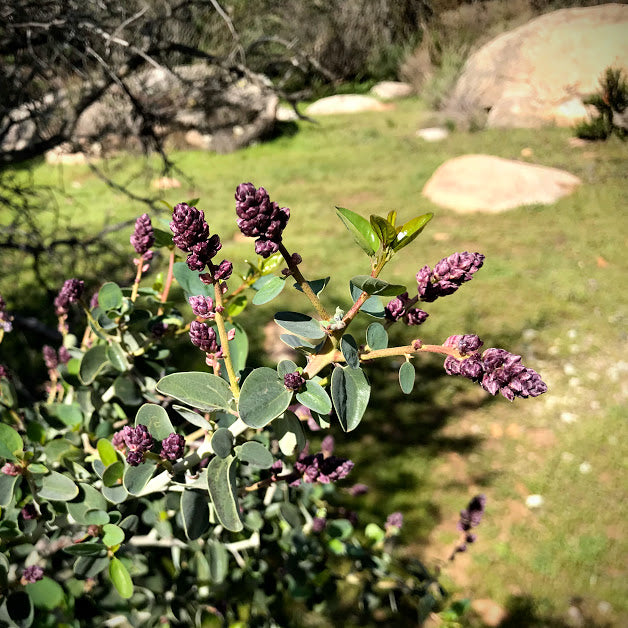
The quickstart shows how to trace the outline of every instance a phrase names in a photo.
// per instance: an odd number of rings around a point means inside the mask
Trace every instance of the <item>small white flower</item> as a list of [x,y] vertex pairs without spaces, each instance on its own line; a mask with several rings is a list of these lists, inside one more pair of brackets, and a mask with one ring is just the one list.
[[529,495],[526,499],[526,506],[531,509],[539,508],[543,505],[544,501],[543,497],[538,494]]
[[592,468],[590,463],[585,461],[579,465],[579,469],[580,473],[585,474],[587,474],[591,472]]

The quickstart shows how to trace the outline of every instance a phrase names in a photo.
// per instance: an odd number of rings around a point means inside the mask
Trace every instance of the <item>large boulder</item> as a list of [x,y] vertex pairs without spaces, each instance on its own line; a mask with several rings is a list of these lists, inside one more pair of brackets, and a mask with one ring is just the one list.
[[481,48],[468,59],[446,108],[451,115],[469,117],[481,112],[488,112],[487,125],[495,127],[534,127],[549,123],[570,125],[587,115],[581,101],[584,96],[599,90],[599,78],[608,66],[620,67],[628,72],[628,6],[620,4],[608,4],[600,6],[559,10],[534,19],[521,27],[497,37]]
[[581,182],[579,178],[563,170],[485,155],[464,155],[447,161],[439,167],[425,185],[422,193],[434,203],[459,212],[483,211],[488,212],[499,212],[526,205],[537,204],[550,204],[571,193]]
[[[195,147],[222,153],[231,152],[270,133],[275,123],[278,98],[264,77],[236,68],[226,68],[216,64],[199,63],[192,65],[175,67],[172,71],[165,69],[150,69],[139,74],[128,82],[129,89],[142,108],[151,113],[157,133],[163,137],[177,136],[180,142]],[[98,101],[86,109],[78,120],[72,139],[86,148],[97,141],[105,148],[136,148],[143,131],[141,119],[130,101],[118,86],[114,86]]]

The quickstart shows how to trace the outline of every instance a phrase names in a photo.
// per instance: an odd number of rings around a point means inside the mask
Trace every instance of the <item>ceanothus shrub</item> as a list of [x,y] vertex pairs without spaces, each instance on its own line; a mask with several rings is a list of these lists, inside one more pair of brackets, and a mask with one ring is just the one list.
[[[301,625],[305,612],[331,623],[350,617],[364,625],[375,611],[380,619],[402,611],[419,625],[428,614],[443,607],[444,593],[436,578],[418,563],[394,560],[392,550],[403,521],[402,512],[391,513],[383,525],[359,526],[349,504],[367,491],[353,462],[336,451],[332,436],[323,438],[320,451],[310,451],[308,431],[327,429],[336,420],[346,433],[358,428],[372,393],[366,371],[374,360],[394,356],[404,358],[398,377],[404,394],[413,389],[415,372],[412,361],[427,353],[443,355],[446,373],[470,379],[490,393],[510,399],[540,396],[547,388],[537,373],[521,364],[521,358],[497,347],[482,350],[483,342],[474,334],[454,334],[440,344],[427,344],[415,331],[429,317],[424,305],[453,294],[482,268],[483,254],[457,252],[417,271],[416,285],[393,285],[379,277],[388,261],[420,234],[433,216],[427,213],[398,226],[395,212],[367,219],[341,207],[337,214],[370,261],[368,273],[351,278],[351,303],[328,310],[320,296],[330,278],[305,280],[301,256],[288,250],[282,236],[289,226],[290,210],[271,201],[268,192],[249,183],[238,186],[235,196],[238,227],[254,240],[259,259],[238,276],[231,261],[217,257],[222,247],[219,234],[212,234],[203,212],[189,203],[177,204],[168,227],[156,228],[146,213],[138,219],[130,241],[136,252],[136,279],[128,289],[107,281],[90,301],[80,278],[67,279],[53,304],[63,345],[43,347],[48,378],[44,386],[24,381],[33,395],[45,389],[41,399],[24,406],[7,365],[0,365],[0,540],[0,621],[13,626],[99,625],[126,620],[131,625]],[[304,356],[300,364],[285,359],[275,367],[247,367],[248,339],[238,317],[249,304],[261,306],[287,289],[297,288],[307,300],[307,312],[280,311],[273,318],[283,331],[281,340]],[[451,556],[466,549],[484,512],[485,498],[479,495],[461,514],[461,539]],[[206,370],[192,371],[175,361],[171,348],[181,342],[204,355]],[[396,323],[410,326],[414,338],[405,346],[389,346],[387,329]],[[352,337],[348,329],[361,311],[374,318],[363,340]],[[189,304],[181,313],[168,298],[173,281],[179,283]],[[168,258],[168,269],[151,284],[144,280],[151,263]],[[0,297],[0,336],[11,331],[11,317]],[[84,312],[85,324],[73,329],[76,310]]]

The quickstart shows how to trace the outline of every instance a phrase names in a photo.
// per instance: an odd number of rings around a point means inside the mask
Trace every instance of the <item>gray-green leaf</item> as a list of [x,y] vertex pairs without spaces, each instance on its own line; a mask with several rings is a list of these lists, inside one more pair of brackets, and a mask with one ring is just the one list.
[[238,406],[241,420],[247,425],[256,428],[261,428],[283,413],[290,403],[292,396],[292,391],[288,390],[279,379],[276,371],[266,366],[253,370],[245,380],[241,390]]
[[400,386],[402,390],[405,394],[410,394],[413,388],[415,380],[415,368],[411,362],[404,362],[401,366],[399,370],[399,378]]
[[332,403],[325,389],[316,382],[309,380],[307,380],[305,384],[305,389],[297,393],[296,397],[299,402],[308,408],[320,414],[326,415],[331,411]]
[[367,329],[366,336],[367,344],[371,350],[377,350],[386,349],[388,346],[388,335],[384,326],[379,323],[372,323]]
[[244,528],[240,517],[236,494],[236,459],[233,455],[223,459],[216,456],[212,458],[207,468],[207,476],[209,493],[219,521],[228,531],[239,532]]
[[209,498],[207,494],[196,490],[187,489],[182,492],[180,506],[186,536],[190,540],[194,540],[198,538],[208,531],[210,526],[209,515]]
[[157,440],[163,440],[169,436],[174,430],[167,413],[164,408],[155,404],[145,404],[140,407],[137,413],[135,421],[135,426],[144,425],[148,428],[149,433]]
[[181,372],[167,375],[158,382],[156,388],[161,394],[169,396],[190,406],[201,410],[208,411],[216,409],[228,410],[233,395],[226,381],[215,375],[203,372]]
[[349,367],[336,367],[332,373],[331,390],[333,404],[342,427],[347,432],[351,431],[358,426],[367,407],[370,395],[370,386],[361,368],[353,369]]
[[274,318],[276,323],[284,329],[300,337],[314,340],[323,338],[325,334],[318,321],[307,315],[298,312],[282,311],[276,313]]
[[349,333],[342,336],[340,344],[341,351],[348,365],[354,369],[359,367],[360,363],[357,344],[354,338]]

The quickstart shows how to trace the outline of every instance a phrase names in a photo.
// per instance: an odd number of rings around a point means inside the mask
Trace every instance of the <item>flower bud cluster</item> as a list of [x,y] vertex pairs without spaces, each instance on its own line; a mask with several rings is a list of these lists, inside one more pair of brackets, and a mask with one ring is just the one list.
[[190,323],[189,333],[191,342],[200,349],[206,353],[216,353],[219,351],[219,347],[217,343],[217,338],[216,331],[206,323],[197,321],[195,320]]
[[439,261],[433,269],[426,265],[417,273],[416,277],[418,284],[418,294],[421,301],[432,302],[440,297],[452,294],[464,283],[471,280],[474,274],[483,264],[485,256],[479,253],[470,253],[465,251],[461,253],[455,253]]
[[6,303],[0,295],[0,328],[5,332],[10,332],[12,329],[12,322],[13,318],[6,310]]
[[286,226],[290,215],[290,210],[286,207],[280,208],[276,202],[271,202],[267,191],[262,187],[256,189],[252,183],[242,183],[237,187],[235,195],[236,202],[237,224],[241,231],[245,236],[257,238],[255,245],[255,252],[265,258],[276,252],[282,239],[282,233]]
[[25,520],[29,520],[36,519],[39,514],[35,506],[32,502],[25,505],[21,510],[21,517]]
[[180,435],[173,432],[162,441],[162,450],[160,454],[161,458],[173,461],[183,457],[185,443],[185,439]]
[[445,359],[444,368],[449,375],[459,375],[478,383],[491,395],[495,395],[499,392],[506,398],[511,401],[516,397],[526,398],[539,396],[547,391],[547,386],[537,372],[524,366],[521,362],[521,357],[502,349],[492,348],[487,349],[480,355],[477,350],[483,345],[482,341],[476,335],[463,335],[449,337],[443,346],[455,347],[461,355],[469,356],[460,360],[450,355]]
[[137,218],[134,231],[130,238],[130,242],[134,248],[138,255],[145,255],[149,250],[155,241],[154,232],[149,215],[145,213]]
[[350,460],[345,459],[330,455],[326,457],[323,453],[318,453],[314,455],[307,455],[301,454],[294,465],[295,472],[300,476],[290,483],[291,486],[298,486],[302,481],[306,483],[315,483],[328,484],[345,478],[354,467],[354,463]]
[[0,364],[0,378],[4,378],[9,379],[10,377],[8,369],[4,366],[5,365]]
[[287,389],[295,391],[299,391],[305,384],[305,378],[298,372],[291,373],[284,374],[284,385]]
[[422,324],[428,318],[428,313],[418,308],[409,308],[409,306],[414,300],[410,299],[407,292],[405,292],[390,301],[385,308],[385,318],[390,321],[395,322],[403,320],[406,325],[413,326]]
[[477,527],[481,522],[485,510],[486,502],[486,497],[480,494],[471,499],[466,509],[461,511],[459,521],[457,526],[464,536],[464,540],[455,547],[449,559],[453,560],[456,554],[467,550],[468,544],[472,544],[477,539],[476,535],[470,532],[471,529]]
[[225,260],[219,266],[215,266],[211,261],[222,247],[220,239],[217,233],[209,237],[209,228],[205,219],[203,211],[184,203],[180,203],[175,206],[170,224],[170,228],[173,233],[173,243],[183,251],[189,253],[186,262],[190,270],[201,272],[209,265],[210,270],[209,279],[210,283],[226,279],[231,275],[232,265]]
[[385,528],[387,532],[396,532],[402,529],[403,523],[403,516],[401,512],[394,512],[387,516],[387,519],[385,523]]
[[48,345],[44,345],[42,352],[45,365],[48,370],[53,370],[57,368],[58,364],[58,358],[57,353],[54,348]]
[[215,316],[215,306],[212,297],[199,295],[189,297],[189,303],[195,316],[205,319],[213,319]]
[[[123,439],[127,449],[126,460],[132,466],[137,466],[144,461],[144,454],[151,449],[154,441],[146,426],[141,424],[136,427],[125,426],[121,431]],[[119,448],[119,439],[117,445]]]
[[21,582],[26,583],[24,584],[34,583],[42,579],[44,572],[40,566],[36,565],[32,565],[24,569],[22,573]]
[[74,279],[69,279],[64,282],[64,284],[54,301],[55,309],[57,315],[62,316],[68,313],[70,304],[77,302],[82,296],[84,289],[84,283],[82,280]]

